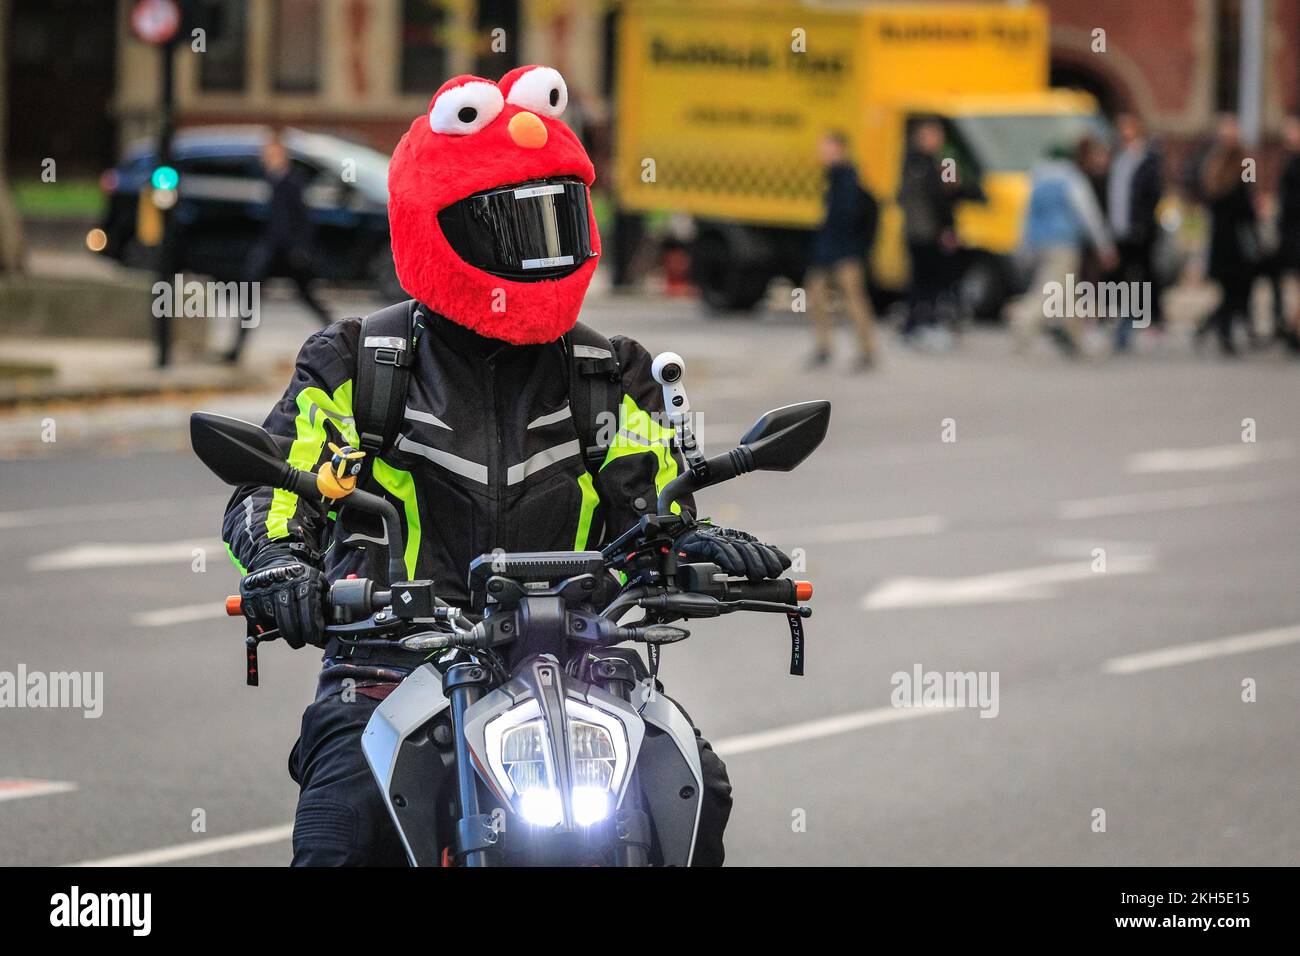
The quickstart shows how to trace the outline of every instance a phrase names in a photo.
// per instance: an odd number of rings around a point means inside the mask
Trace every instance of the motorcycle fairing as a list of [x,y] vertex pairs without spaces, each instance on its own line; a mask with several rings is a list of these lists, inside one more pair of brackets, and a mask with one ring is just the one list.
[[[428,781],[455,777],[441,771],[435,761],[449,768],[453,754],[436,747],[429,733],[435,722],[449,710],[450,703],[443,692],[441,674],[429,663],[412,672],[373,712],[362,738],[363,751],[412,866],[439,866],[442,841],[437,831],[441,794],[427,787]],[[647,700],[648,677],[633,689],[633,706],[595,686],[572,679],[557,669],[563,680],[563,694],[603,708],[621,709],[631,726],[640,729],[631,752],[646,812],[650,816],[664,865],[687,866],[692,861],[702,802],[703,777],[695,734],[690,721],[672,700],[659,691]],[[466,736],[476,753],[483,753],[483,725],[496,714],[515,705],[521,683],[518,678],[479,700],[467,713]]]
[[[633,702],[642,701],[640,715],[648,726],[637,768],[646,811],[651,816],[664,866],[689,866],[693,856],[702,803],[703,777],[694,727],[677,704],[661,692],[651,693],[652,679],[646,678],[633,691]],[[690,798],[681,797],[687,786],[693,791]]]
[[450,707],[450,702],[443,693],[442,677],[432,664],[425,664],[412,672],[374,710],[362,737],[362,748],[412,866],[439,866],[441,845],[436,831],[439,794],[426,785],[428,780],[444,779],[449,775],[429,771],[435,760],[447,766],[453,760],[451,753],[440,749],[430,737],[432,722]]

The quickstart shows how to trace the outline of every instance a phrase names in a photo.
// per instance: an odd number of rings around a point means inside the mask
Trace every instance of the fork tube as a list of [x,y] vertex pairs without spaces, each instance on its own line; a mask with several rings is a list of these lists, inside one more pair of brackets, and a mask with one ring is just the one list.
[[[644,867],[649,865],[647,849],[639,845],[619,843],[615,851],[615,864],[621,867]],[[631,771],[625,798],[616,813],[635,813],[642,810],[641,795],[639,785],[639,774],[634,766]]]
[[[464,676],[457,674],[449,693],[452,716],[454,744],[455,748],[459,811],[462,820],[467,820],[480,814],[476,777],[468,744],[464,735],[464,713],[481,696],[481,689],[464,679],[473,680],[474,670],[479,669],[479,665],[455,665],[448,673],[448,678],[461,667],[471,668]],[[465,867],[480,867],[488,865],[486,851],[472,851],[465,854],[464,863]]]
[[[601,661],[596,665],[600,677],[613,677],[601,681],[600,686],[612,695],[630,703],[635,680],[630,664],[621,659],[610,658]],[[637,814],[642,808],[638,769],[632,766],[623,801],[615,812],[616,817],[615,826],[619,826],[618,817],[623,814]],[[621,867],[648,867],[648,852],[643,846],[619,842],[616,846],[614,854],[615,865]]]

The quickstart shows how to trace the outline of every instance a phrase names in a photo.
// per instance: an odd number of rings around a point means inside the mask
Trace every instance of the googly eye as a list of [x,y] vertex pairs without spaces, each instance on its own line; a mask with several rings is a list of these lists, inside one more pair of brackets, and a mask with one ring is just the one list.
[[507,101],[511,104],[551,118],[558,118],[565,110],[568,100],[567,85],[559,72],[552,67],[537,67],[521,74],[511,86]]
[[493,121],[503,109],[503,98],[497,85],[484,81],[472,81],[445,91],[436,98],[429,112],[430,127],[435,133],[453,135],[467,135],[477,132]]

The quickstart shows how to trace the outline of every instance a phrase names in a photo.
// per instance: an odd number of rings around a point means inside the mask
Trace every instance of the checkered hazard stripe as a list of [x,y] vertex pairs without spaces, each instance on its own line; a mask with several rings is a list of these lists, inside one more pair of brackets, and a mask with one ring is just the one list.
[[751,159],[715,155],[703,156],[696,154],[656,154],[656,183],[643,187],[706,193],[718,196],[753,197],[819,201],[825,186],[824,172],[817,164],[809,162],[769,161],[756,162]]

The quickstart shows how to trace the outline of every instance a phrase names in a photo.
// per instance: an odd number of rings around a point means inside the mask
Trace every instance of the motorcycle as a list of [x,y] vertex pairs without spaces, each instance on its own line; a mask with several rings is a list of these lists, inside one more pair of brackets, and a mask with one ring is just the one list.
[[[433,582],[407,580],[399,515],[390,501],[355,487],[360,452],[343,447],[316,474],[290,467],[274,437],[254,424],[200,411],[191,416],[191,446],[206,466],[229,485],[265,485],[379,517],[387,532],[390,586],[367,579],[338,579],[328,591],[327,635],[359,646],[391,644],[437,657],[413,670],[375,709],[361,739],[365,755],[412,866],[566,865],[687,866],[693,857],[704,783],[691,720],[662,691],[657,675],[661,647],[691,636],[678,622],[744,611],[785,615],[791,635],[791,673],[802,675],[810,583],[785,578],[755,582],[730,578],[709,562],[679,562],[671,543],[694,519],[671,510],[680,497],[755,470],[790,471],[817,449],[829,425],[830,403],[815,400],[770,411],[726,454],[705,458],[686,431],[686,469],[662,489],[655,509],[599,551],[484,554],[469,569],[471,608],[452,607],[433,594]],[[249,684],[257,681],[257,645],[278,635],[270,630],[247,636]],[[443,776],[450,761],[454,783],[448,798],[426,782]],[[239,596],[227,599],[228,614],[241,615]],[[628,625],[618,621],[637,608],[644,616]],[[646,660],[628,644],[646,645]]]

